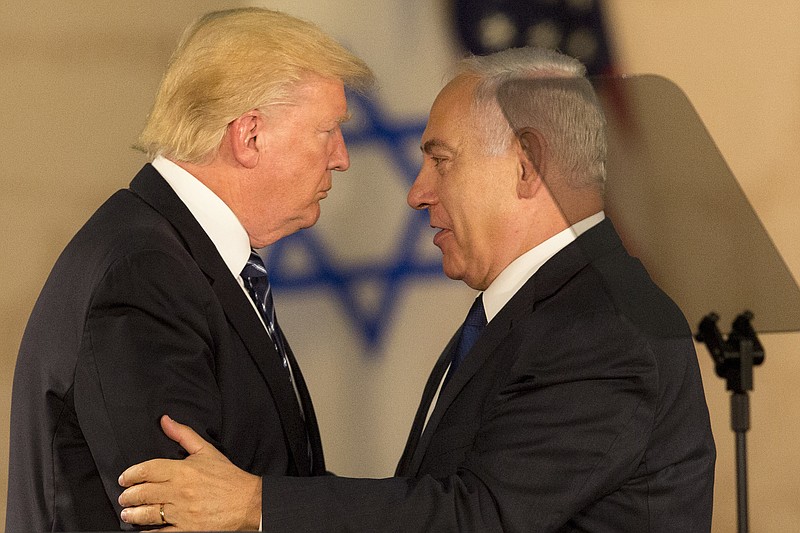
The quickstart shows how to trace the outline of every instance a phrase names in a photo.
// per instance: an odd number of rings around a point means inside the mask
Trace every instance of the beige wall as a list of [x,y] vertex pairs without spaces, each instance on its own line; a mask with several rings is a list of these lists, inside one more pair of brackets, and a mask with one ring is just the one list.
[[[3,120],[0,213],[2,227],[0,373],[0,523],[4,523],[10,389],[15,357],[24,324],[40,287],[58,253],[83,221],[109,193],[127,183],[144,158],[128,149],[142,123],[169,52],[185,23],[207,9],[235,3],[206,1],[54,2],[4,2],[0,7],[0,116]],[[616,0],[608,2],[613,34],[626,72],[660,74],[672,79],[687,93],[793,273],[800,278],[800,225],[796,224],[800,158],[800,3],[792,1],[750,2],[743,0]],[[331,468],[348,475],[388,475],[400,450],[427,368],[465,311],[469,293],[456,284],[419,284],[405,294],[385,347],[377,358],[350,357],[363,349],[350,338],[336,339],[321,357],[318,338],[304,337],[304,324],[337,315],[337,309],[323,296],[312,302],[279,302],[288,332],[302,358],[318,407]],[[455,53],[447,36],[444,0],[376,0],[386,8],[362,10],[359,0],[260,2],[312,19],[343,40],[372,64],[381,80],[383,98],[393,103],[393,113],[424,115],[440,83],[443,70]],[[752,407],[753,427],[749,435],[751,527],[759,532],[785,531],[800,524],[800,457],[795,450],[800,431],[800,335],[763,335],[768,360],[756,370]],[[710,357],[701,345],[699,353],[719,451],[714,531],[732,531],[735,523],[735,487],[733,446],[725,384],[714,375]],[[335,194],[359,196],[342,178],[323,212],[336,212]],[[334,333],[347,327],[334,321],[326,326]]]
[[[800,4],[792,1],[749,2],[737,0],[697,2],[692,0],[673,0],[666,2],[651,0],[611,1],[609,13],[615,25],[619,51],[628,72],[654,72],[672,79],[687,93],[796,279],[800,279],[800,227],[797,222],[800,193],[800,33]],[[766,362],[755,370],[755,389],[751,396],[752,429],[748,434],[750,508],[752,531],[794,531],[800,524],[800,454],[796,451],[800,425],[800,334],[763,334]],[[730,426],[728,399],[724,381],[715,375],[708,351],[700,345],[698,354],[704,373],[705,384],[718,451],[715,515],[715,531],[735,531],[735,498],[734,441]]]

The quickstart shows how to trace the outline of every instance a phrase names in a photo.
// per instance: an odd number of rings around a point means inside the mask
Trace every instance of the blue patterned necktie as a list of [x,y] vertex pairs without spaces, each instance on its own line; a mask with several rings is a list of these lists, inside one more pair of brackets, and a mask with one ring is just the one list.
[[466,318],[461,330],[461,335],[446,378],[445,377],[445,385],[457,369],[464,360],[486,326],[487,324],[486,316],[482,301],[482,293],[475,300]]
[[284,367],[287,371],[291,381],[291,373],[281,330],[277,322],[269,280],[265,266],[261,258],[255,251],[251,251],[250,257],[242,271],[243,282],[263,319],[268,333],[277,351],[281,355]]

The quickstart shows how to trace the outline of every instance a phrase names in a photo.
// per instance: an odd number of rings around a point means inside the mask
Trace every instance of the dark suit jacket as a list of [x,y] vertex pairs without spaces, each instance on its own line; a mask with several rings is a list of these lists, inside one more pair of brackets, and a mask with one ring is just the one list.
[[[324,462],[313,407],[296,361],[290,356],[306,416],[305,424],[282,362],[247,297],[196,220],[154,168],[146,164],[127,189],[117,192],[96,212],[65,249],[53,269],[34,308],[22,341],[14,378],[12,402],[7,531],[84,530],[119,530],[118,477],[128,466],[154,457],[184,457],[181,447],[164,436],[158,422],[164,412],[193,427],[243,469],[256,474],[304,475],[324,473]],[[314,465],[309,464],[306,431],[313,451]]]
[[303,480],[264,478],[264,531],[409,531],[631,532],[698,532],[710,530],[715,451],[692,335],[680,310],[652,282],[639,261],[628,255],[609,220],[604,220],[550,259],[490,322],[464,362],[441,393],[425,430],[420,433],[429,405],[451,356],[458,332],[433,369],[395,478],[380,480],[322,478]]

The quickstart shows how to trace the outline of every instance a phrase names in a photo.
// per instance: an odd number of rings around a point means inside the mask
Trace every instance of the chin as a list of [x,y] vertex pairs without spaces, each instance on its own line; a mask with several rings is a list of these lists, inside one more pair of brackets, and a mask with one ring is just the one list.
[[443,257],[443,270],[445,275],[449,278],[453,280],[464,280],[465,271],[461,265],[454,265],[448,261],[446,257]]
[[318,204],[315,210],[306,217],[303,218],[301,222],[301,229],[309,228],[316,224],[320,217],[320,210]]

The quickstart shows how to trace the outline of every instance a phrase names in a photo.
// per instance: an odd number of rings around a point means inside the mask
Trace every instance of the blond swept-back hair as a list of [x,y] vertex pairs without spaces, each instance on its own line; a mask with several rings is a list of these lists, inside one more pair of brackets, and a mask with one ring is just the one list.
[[292,103],[293,87],[314,75],[342,81],[348,88],[364,91],[374,80],[372,72],[366,64],[313,24],[277,11],[252,7],[212,12],[203,16],[186,30],[170,61],[145,126],[135,147],[152,158],[159,155],[178,161],[202,164],[216,153],[229,123],[248,111],[283,103]]
[[525,47],[512,49],[485,56],[472,56],[462,60],[458,67],[457,75],[475,76],[479,79],[473,96],[472,109],[478,126],[483,131],[487,153],[499,154],[508,149],[515,133],[528,126],[542,132],[550,147],[553,162],[573,187],[592,187],[603,191],[606,174],[605,164],[607,151],[606,122],[598,98],[590,82],[586,77],[586,69],[578,60],[555,51],[543,48]]

